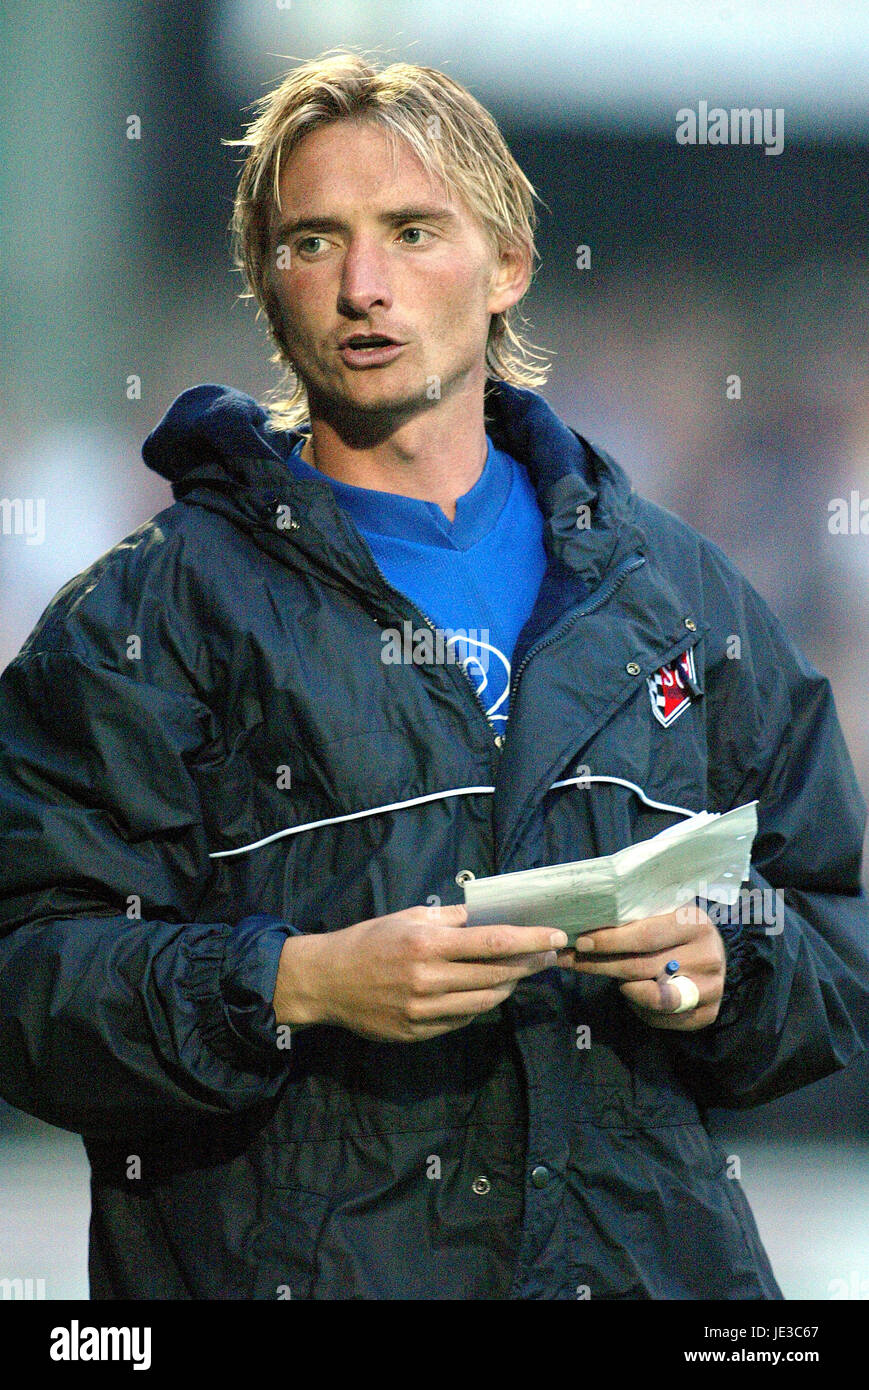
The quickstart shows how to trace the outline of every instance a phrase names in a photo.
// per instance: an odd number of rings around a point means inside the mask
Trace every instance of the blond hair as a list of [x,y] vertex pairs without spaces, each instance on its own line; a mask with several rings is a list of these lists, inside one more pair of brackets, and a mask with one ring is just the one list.
[[[536,192],[512,156],[493,118],[463,86],[439,71],[398,61],[380,69],[360,53],[340,50],[292,68],[277,87],[252,105],[257,114],[241,139],[222,142],[249,150],[240,173],[230,226],[235,267],[243,274],[247,288],[241,297],[255,299],[278,349],[269,360],[285,368],[284,378],[268,397],[269,425],[274,429],[293,429],[309,418],[306,389],[295,371],[282,332],[280,307],[271,281],[273,211],[281,208],[279,186],[283,163],[306,136],[319,127],[345,119],[365,119],[386,130],[394,154],[396,137],[405,139],[429,173],[457,194],[476,218],[494,251],[519,247],[527,256],[533,271]],[[515,326],[518,304],[491,316],[486,352],[487,374],[519,386],[536,387],[545,383],[549,364]]]

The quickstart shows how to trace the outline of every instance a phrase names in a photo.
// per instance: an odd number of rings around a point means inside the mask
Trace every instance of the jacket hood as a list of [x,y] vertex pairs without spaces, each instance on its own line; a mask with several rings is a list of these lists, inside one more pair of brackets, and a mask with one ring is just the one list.
[[175,485],[204,464],[220,463],[233,472],[233,459],[266,456],[282,461],[298,439],[299,433],[266,431],[267,411],[250,396],[233,388],[214,384],[202,384],[187,390],[178,396],[143,444],[142,453],[147,466]]
[[[302,431],[274,431],[267,428],[268,412],[249,395],[230,387],[203,383],[180,394],[145,441],[142,451],[145,464],[175,485],[205,464],[221,463],[230,473],[238,471],[232,464],[238,458],[268,457],[282,462],[302,436]],[[512,454],[529,468],[540,493],[568,474],[577,474],[594,484],[597,464],[604,462],[590,444],[563,423],[541,395],[490,378],[486,391],[486,428],[496,446]],[[606,460],[613,472],[612,483],[621,483],[620,492],[631,487],[621,468]]]
[[[616,551],[643,549],[643,538],[633,520],[635,497],[628,477],[620,466],[563,422],[540,394],[490,378],[485,393],[485,427],[495,446],[524,464],[536,489],[553,551],[592,587],[613,560]],[[274,431],[267,428],[268,412],[250,396],[226,385],[202,384],[182,392],[146,439],[142,451],[146,465],[171,482],[174,495],[208,505],[207,497],[222,494],[221,511],[240,501],[237,490],[275,480],[289,452],[303,436],[303,431]],[[579,520],[584,505],[587,519]]]

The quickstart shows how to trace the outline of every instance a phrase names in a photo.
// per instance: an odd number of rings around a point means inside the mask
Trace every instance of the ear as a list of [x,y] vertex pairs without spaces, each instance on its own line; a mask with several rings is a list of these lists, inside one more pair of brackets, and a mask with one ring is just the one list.
[[491,314],[503,313],[522,298],[530,284],[532,267],[530,253],[520,246],[510,246],[501,251],[498,262],[492,273],[489,296],[487,303],[487,312]]

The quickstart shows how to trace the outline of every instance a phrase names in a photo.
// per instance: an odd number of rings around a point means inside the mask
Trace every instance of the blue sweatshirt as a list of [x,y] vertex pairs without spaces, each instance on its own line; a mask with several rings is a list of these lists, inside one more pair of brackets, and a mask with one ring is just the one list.
[[337,501],[363,535],[388,583],[405,594],[440,630],[440,645],[433,644],[430,632],[396,633],[392,653],[385,649],[383,659],[409,659],[414,647],[422,660],[434,649],[435,658],[462,661],[495,728],[504,729],[508,715],[510,670],[516,640],[533,607],[546,566],[542,517],[528,473],[511,455],[498,451],[487,435],[487,457],[479,480],[457,501],[455,518],[451,523],[436,503],[354,486],[329,477],[300,458],[303,441],[288,455],[288,464],[298,477],[324,479],[331,485]]

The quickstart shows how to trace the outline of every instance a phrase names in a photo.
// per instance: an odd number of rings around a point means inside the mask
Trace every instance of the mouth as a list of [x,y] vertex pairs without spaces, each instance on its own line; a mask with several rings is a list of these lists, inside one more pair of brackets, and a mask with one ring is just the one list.
[[351,367],[363,367],[384,365],[393,360],[405,345],[389,336],[375,333],[354,333],[343,339],[339,346],[339,353],[343,361]]

